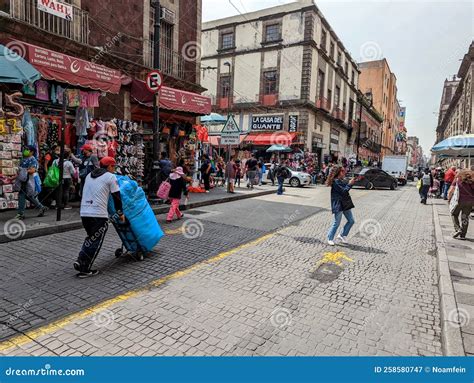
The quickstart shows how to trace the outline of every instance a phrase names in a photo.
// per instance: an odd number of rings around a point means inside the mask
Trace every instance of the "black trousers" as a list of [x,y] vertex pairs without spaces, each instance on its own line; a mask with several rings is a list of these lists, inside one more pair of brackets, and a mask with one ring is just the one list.
[[87,236],[78,257],[78,261],[80,265],[80,272],[89,272],[100,250],[108,228],[108,218],[85,217],[81,217],[84,229],[86,230]]
[[210,174],[207,174],[203,173],[202,176],[205,188],[205,190],[210,190]]

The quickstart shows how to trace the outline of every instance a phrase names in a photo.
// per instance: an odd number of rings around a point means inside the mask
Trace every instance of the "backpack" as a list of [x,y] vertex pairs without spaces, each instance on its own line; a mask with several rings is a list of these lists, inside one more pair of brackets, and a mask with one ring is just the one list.
[[425,186],[429,186],[431,185],[431,181],[430,174],[424,174],[422,177],[422,185]]
[[289,175],[289,171],[286,167],[282,166],[278,166],[276,170],[276,176],[278,177],[289,178],[290,174]]

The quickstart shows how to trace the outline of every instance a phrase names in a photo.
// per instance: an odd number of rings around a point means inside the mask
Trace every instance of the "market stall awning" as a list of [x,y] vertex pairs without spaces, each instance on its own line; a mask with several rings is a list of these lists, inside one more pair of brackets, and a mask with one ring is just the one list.
[[[216,136],[218,135],[214,136],[210,136],[208,137],[210,145],[217,147],[226,147],[229,145],[224,144],[223,146],[221,143],[221,137],[220,135]],[[241,135],[240,138],[240,142],[241,144],[244,140],[246,136],[245,135]],[[233,146],[238,146],[236,145],[230,145]]]
[[291,133],[280,131],[269,133],[250,133],[245,137],[244,142],[253,144],[254,145],[268,146],[269,145],[280,145],[289,146],[294,141],[297,136],[297,133]]
[[16,53],[5,46],[0,44],[0,83],[11,83],[24,84],[36,81],[41,77],[40,73],[29,63]]
[[121,85],[121,73],[116,70],[84,60],[64,54],[20,41],[13,40],[8,42],[7,46],[12,50],[16,52],[37,69],[45,79],[58,81],[77,86],[113,93],[119,93]]
[[[207,115],[211,113],[211,101],[210,97],[200,95],[196,93],[181,90],[164,86],[160,90],[159,104],[160,108],[175,111],[181,111],[191,113],[198,115]],[[149,91],[144,81],[134,79],[132,83],[131,96],[138,102],[152,108],[154,93]]]

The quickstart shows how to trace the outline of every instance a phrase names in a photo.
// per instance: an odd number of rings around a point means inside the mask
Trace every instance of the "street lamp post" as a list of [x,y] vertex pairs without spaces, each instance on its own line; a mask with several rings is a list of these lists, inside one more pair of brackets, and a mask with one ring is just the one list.
[[[159,164],[160,154],[160,148],[159,141],[160,143],[159,128],[159,108],[158,93],[156,93],[153,98],[153,159],[148,194],[151,200],[156,200],[156,194],[158,187]],[[152,0],[152,5],[154,8],[154,29],[153,52],[153,65],[154,69],[160,69],[160,45],[161,23],[161,9],[160,0]]]
[[[228,96],[228,103],[227,108],[228,120],[231,116],[231,88],[232,80],[231,63],[229,62],[225,62],[224,65],[228,67],[229,78],[227,90]],[[227,170],[227,164],[229,163],[230,159],[230,154],[231,146],[230,143],[227,147],[226,162],[226,168],[225,170]],[[227,175],[226,179],[227,185],[227,193],[230,193],[230,180],[229,173],[226,171]]]

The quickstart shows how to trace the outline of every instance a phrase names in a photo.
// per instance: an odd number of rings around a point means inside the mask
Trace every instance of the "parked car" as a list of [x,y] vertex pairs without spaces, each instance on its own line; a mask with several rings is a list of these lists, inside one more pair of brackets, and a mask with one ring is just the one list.
[[380,188],[390,188],[392,191],[398,187],[398,180],[394,177],[382,170],[377,168],[364,168],[359,172],[354,174],[354,177],[356,177],[356,181],[354,186],[363,187],[370,190]]
[[[293,187],[302,187],[306,185],[310,185],[311,183],[311,175],[308,173],[303,171],[299,171],[292,168],[288,167],[291,173],[291,176],[284,181],[285,184],[288,184]],[[269,180],[268,177],[268,171],[270,168],[270,164],[265,164],[267,169],[266,178],[268,183]]]
[[414,181],[415,176],[415,172],[413,168],[412,167],[408,167],[407,170],[407,180],[410,181]]

